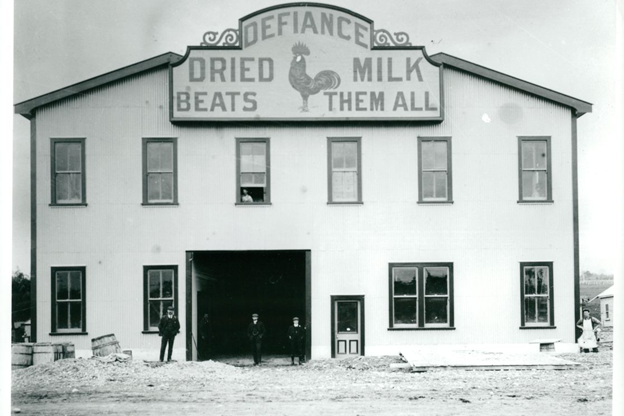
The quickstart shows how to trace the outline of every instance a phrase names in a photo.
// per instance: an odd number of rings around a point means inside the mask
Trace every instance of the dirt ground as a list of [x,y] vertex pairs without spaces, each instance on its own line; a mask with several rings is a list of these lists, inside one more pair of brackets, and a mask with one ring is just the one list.
[[514,415],[611,415],[612,397],[612,351],[605,347],[597,354],[560,354],[556,356],[581,364],[566,370],[501,370],[495,371],[439,370],[423,372],[412,372],[390,369],[390,363],[400,363],[399,357],[364,357],[339,361],[335,360],[312,361],[302,366],[290,366],[286,358],[269,357],[266,364],[255,367],[243,361],[236,366],[217,362],[174,362],[164,365],[136,360],[127,362],[102,362],[95,359],[69,359],[13,371],[12,407],[24,415],[134,415],[170,413],[180,415],[325,415],[413,415],[417,414],[450,415],[480,414],[485,416]]

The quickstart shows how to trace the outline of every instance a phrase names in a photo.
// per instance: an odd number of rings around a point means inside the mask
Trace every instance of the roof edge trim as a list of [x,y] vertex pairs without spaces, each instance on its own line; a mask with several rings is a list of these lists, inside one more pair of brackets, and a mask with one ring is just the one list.
[[444,53],[437,53],[430,56],[431,59],[447,66],[459,69],[464,71],[490,80],[498,83],[548,100],[572,108],[576,111],[576,116],[579,117],[586,113],[592,113],[592,103],[587,102],[555,91],[488,68],[473,63]]
[[31,99],[15,104],[14,109],[15,114],[19,114],[27,118],[32,118],[34,114],[35,109],[42,106],[101,86],[134,75],[165,65],[168,65],[182,59],[182,56],[172,52],[168,52],[152,58],[111,71],[106,73],[71,85]]

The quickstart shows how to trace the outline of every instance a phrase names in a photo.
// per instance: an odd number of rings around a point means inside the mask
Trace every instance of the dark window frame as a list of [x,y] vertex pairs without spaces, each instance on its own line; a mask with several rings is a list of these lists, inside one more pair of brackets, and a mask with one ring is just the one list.
[[[520,329],[546,328],[555,328],[554,290],[554,263],[551,261],[544,261],[542,262],[520,262],[520,313],[521,322]],[[540,323],[533,323],[527,324],[525,321],[525,299],[524,268],[526,267],[547,267],[549,271],[549,285],[548,283],[549,293],[548,303],[549,309],[549,317],[548,322]]]
[[[179,204],[178,199],[178,162],[177,137],[142,137],[142,205],[149,206],[157,206],[162,205],[167,206]],[[148,201],[148,181],[147,158],[147,147],[149,143],[156,143],[154,142],[173,143],[173,202],[152,202]]]
[[173,305],[177,316],[179,316],[178,287],[179,276],[178,275],[178,265],[144,265],[143,268],[143,333],[158,333],[158,329],[154,329],[149,326],[149,271],[154,270],[173,270]]
[[[362,136],[357,136],[351,137],[346,136],[342,137],[327,137],[327,169],[328,191],[328,204],[363,204],[362,191]],[[340,142],[355,142],[357,145],[357,193],[358,191],[357,199],[353,201],[333,201],[333,178],[332,145],[334,143],[338,143]]]
[[[454,268],[452,262],[428,262],[424,263],[389,263],[388,267],[389,285],[389,330],[454,330]],[[448,268],[448,324],[444,325],[438,324],[425,324],[425,311],[424,268],[436,268],[438,267],[444,267]],[[394,268],[417,268],[417,312],[417,321],[416,325],[400,324],[394,324],[394,277],[393,272]]]
[[[453,203],[453,191],[452,168],[452,136],[418,136],[417,152],[418,156],[418,204],[446,204]],[[446,142],[447,148],[447,196],[446,200],[436,200],[424,199],[423,194],[423,174],[422,151],[422,142],[439,142]]]
[[[551,138],[550,136],[518,136],[518,178],[519,182],[518,191],[518,203],[530,204],[549,203],[553,203],[552,182],[552,161]],[[523,182],[522,178],[523,174],[522,157],[522,146],[523,142],[530,142],[532,141],[545,141],[547,149],[547,166],[546,170],[547,174],[547,193],[545,199],[523,199]]]
[[[51,268],[51,334],[74,335],[78,334],[79,335],[86,334],[87,322],[86,305],[87,301],[86,282],[86,266],[56,266]],[[56,282],[56,272],[70,272],[72,271],[79,271],[82,273],[81,280],[81,308],[82,320],[80,328],[72,329],[59,329],[57,321],[57,308],[56,291],[57,287]]]
[[[271,205],[271,178],[270,143],[270,137],[236,137],[236,192],[235,205]],[[264,200],[261,202],[242,202],[241,197],[241,153],[240,148],[242,143],[255,143],[264,143],[266,152],[265,157],[265,166],[266,184],[264,192]]]
[[[85,149],[86,145],[86,137],[79,137],[77,138],[50,138],[51,147],[50,156],[51,177],[50,175],[51,191],[51,199],[50,206],[87,206],[86,191],[86,153]],[[56,190],[56,143],[79,143],[81,147],[81,202],[77,202],[66,203],[57,201]]]

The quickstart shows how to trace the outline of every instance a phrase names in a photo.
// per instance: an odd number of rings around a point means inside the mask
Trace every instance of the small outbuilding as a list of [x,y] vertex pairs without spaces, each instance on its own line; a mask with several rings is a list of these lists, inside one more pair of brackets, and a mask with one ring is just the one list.
[[590,300],[589,302],[591,302],[598,298],[600,299],[600,310],[601,322],[603,327],[613,327],[613,313],[614,291],[614,286],[612,286],[607,289]]

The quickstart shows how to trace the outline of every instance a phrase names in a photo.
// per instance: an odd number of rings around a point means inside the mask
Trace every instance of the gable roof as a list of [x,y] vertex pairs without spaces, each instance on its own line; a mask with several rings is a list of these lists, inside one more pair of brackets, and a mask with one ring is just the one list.
[[[182,59],[181,55],[171,52],[163,54],[89,79],[49,93],[15,104],[14,111],[29,119],[34,116],[33,110],[42,106],[98,87],[158,67],[175,63]],[[519,79],[464,60],[444,53],[440,53],[430,56],[432,61],[482,77],[495,82],[563,105],[574,109],[578,117],[592,111],[592,104]]]
[[612,297],[614,296],[614,285],[613,285],[607,289],[594,297],[586,303],[589,303],[593,301],[598,298],[603,299],[601,298]]
[[446,66],[453,67],[515,89],[539,97],[573,108],[576,112],[577,118],[584,114],[592,112],[592,104],[588,102],[560,93],[502,73],[470,62],[444,53],[439,53],[429,56],[432,60]]
[[29,119],[33,117],[32,111],[38,107],[99,87],[139,73],[143,72],[165,65],[176,62],[183,56],[170,52],[163,54],[101,75],[100,75],[55,91],[15,104],[15,113],[23,116]]

